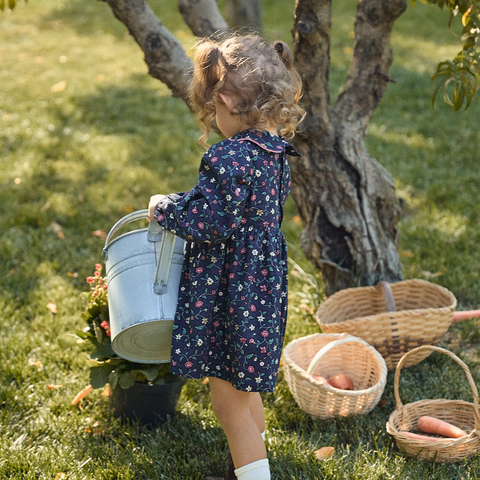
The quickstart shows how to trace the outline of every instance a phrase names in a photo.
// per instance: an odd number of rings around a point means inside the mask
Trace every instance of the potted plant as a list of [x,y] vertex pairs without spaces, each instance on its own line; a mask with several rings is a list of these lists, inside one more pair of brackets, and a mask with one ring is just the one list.
[[109,404],[114,417],[133,419],[139,419],[143,424],[150,425],[163,422],[174,415],[182,387],[187,379],[169,373],[169,363],[145,364],[132,362],[116,355],[112,348],[111,343],[108,303],[108,291],[107,278],[102,276],[102,264],[96,264],[94,275],[87,277],[86,281],[89,285],[89,291],[81,294],[85,302],[84,311],[82,317],[86,323],[86,327],[72,334],[67,334],[60,338],[60,342],[63,348],[68,348],[76,344],[82,344],[89,352],[88,364],[90,368],[90,382],[93,389],[105,387],[108,383],[110,388]]

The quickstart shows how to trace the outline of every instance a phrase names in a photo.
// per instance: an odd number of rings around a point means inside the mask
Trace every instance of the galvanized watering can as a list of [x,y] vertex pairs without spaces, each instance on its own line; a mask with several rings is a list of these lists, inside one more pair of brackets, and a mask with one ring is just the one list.
[[109,242],[113,235],[121,228],[131,222],[148,218],[148,209],[133,212],[120,220],[112,227],[107,237],[104,249],[107,279],[108,283],[109,309],[112,348],[116,354],[130,361],[149,364],[169,362],[174,318],[178,299],[178,291],[184,255],[184,240],[164,229],[155,221],[150,221],[148,229],[140,229],[126,233]]

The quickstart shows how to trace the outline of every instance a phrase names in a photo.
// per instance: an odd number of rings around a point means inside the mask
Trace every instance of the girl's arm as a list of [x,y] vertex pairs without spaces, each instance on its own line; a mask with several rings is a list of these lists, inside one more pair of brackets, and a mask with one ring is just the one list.
[[191,190],[181,195],[170,195],[163,198],[154,206],[153,216],[158,223],[182,238],[199,243],[218,243],[226,239],[239,227],[244,212],[246,201],[249,195],[252,169],[247,165],[247,156],[243,156],[240,151],[234,152],[229,148],[214,146],[203,157],[199,175],[199,183]]

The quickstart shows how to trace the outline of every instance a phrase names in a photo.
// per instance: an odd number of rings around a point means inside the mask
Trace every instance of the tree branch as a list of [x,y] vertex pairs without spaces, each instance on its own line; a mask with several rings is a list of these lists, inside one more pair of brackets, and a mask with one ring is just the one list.
[[331,21],[331,0],[297,0],[295,5],[293,35],[296,66],[303,80],[303,93],[302,106],[307,112],[307,116],[302,126],[304,138],[313,134],[317,135],[330,130],[329,95],[328,79],[330,63]]
[[178,41],[159,20],[148,4],[146,0],[102,0],[109,4],[114,14],[126,27],[142,50],[145,56],[145,61],[149,69],[149,74],[167,85],[172,92],[173,96],[182,98],[189,105],[187,86],[193,67],[192,62],[186,54],[184,49]]
[[196,37],[205,37],[214,35],[218,36],[222,36],[225,32],[229,31],[229,27],[218,10],[218,6],[215,0],[178,0],[179,9],[185,21]]
[[225,0],[225,16],[232,27],[236,29],[240,29],[247,27],[250,31],[259,33],[262,29],[262,9],[261,0]]
[[406,0],[364,0],[358,3],[355,27],[355,38],[354,51],[344,89],[338,98],[332,112],[339,122],[349,124],[347,128],[353,128],[361,135],[365,136],[370,118],[382,98],[388,82],[394,80],[388,75],[393,56],[390,40],[390,36],[394,21],[406,10]]

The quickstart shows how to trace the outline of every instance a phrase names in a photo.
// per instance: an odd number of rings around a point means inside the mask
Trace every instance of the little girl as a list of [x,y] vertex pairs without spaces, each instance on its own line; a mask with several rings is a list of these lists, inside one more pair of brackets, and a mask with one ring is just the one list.
[[297,103],[301,92],[301,80],[293,65],[293,57],[288,45],[278,40],[272,47],[256,35],[232,37],[219,43],[211,40],[204,41],[196,51],[193,77],[190,89],[191,99],[205,132],[199,141],[205,146],[213,119],[226,139],[208,149],[201,161],[198,184],[187,193],[151,196],[149,207],[149,217],[187,241],[172,341],[170,372],[189,378],[209,377],[212,408],[227,437],[237,479],[242,480],[258,480],[271,479],[264,440],[265,420],[260,392],[272,392],[275,388],[286,325],[287,307],[287,259],[286,244],[280,228],[283,217],[283,206],[291,188],[290,173],[286,155],[298,155],[292,147],[276,133],[280,126],[282,135],[292,136],[303,114]]

